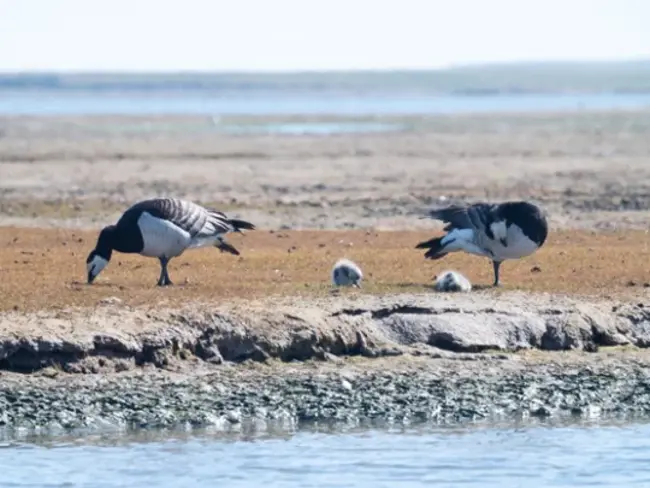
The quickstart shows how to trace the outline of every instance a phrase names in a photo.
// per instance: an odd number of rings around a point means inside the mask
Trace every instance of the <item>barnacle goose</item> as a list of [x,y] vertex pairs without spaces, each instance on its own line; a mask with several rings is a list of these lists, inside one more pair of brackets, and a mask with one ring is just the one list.
[[172,285],[167,268],[169,261],[173,258],[179,256],[187,249],[214,246],[221,250],[238,256],[240,252],[223,239],[228,232],[241,232],[242,229],[252,230],[256,227],[249,222],[229,218],[222,212],[199,205],[190,201],[174,198],[154,198],[141,201],[133,205],[124,212],[116,224],[104,227],[99,234],[95,247],[87,257],[87,280],[90,285],[109,262],[113,251],[125,253],[137,253],[143,256],[159,258],[161,271],[157,286]]
[[416,249],[426,249],[425,258],[436,260],[451,252],[462,251],[472,254],[486,257],[492,260],[494,273],[494,286],[500,286],[499,271],[502,261],[522,258],[532,254],[545,243],[548,233],[548,224],[544,212],[534,204],[523,201],[509,201],[497,204],[479,203],[462,206],[458,205],[428,212],[429,217],[446,223],[445,229],[446,235],[417,244]]

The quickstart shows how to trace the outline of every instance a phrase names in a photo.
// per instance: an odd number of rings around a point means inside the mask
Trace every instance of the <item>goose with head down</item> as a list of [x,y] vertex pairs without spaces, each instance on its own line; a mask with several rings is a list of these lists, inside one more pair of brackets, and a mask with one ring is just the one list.
[[90,285],[110,261],[113,251],[124,253],[136,253],[144,256],[157,258],[160,262],[161,270],[157,286],[173,285],[168,273],[168,264],[171,259],[180,255],[188,249],[214,246],[222,251],[239,256],[239,251],[223,239],[227,233],[255,229],[254,225],[246,221],[228,218],[223,212],[201,206],[190,201],[174,198],[153,198],[136,203],[125,211],[116,224],[104,227],[99,234],[95,247],[87,256],[87,280]]
[[500,204],[478,203],[462,206],[454,206],[429,212],[429,217],[446,222],[445,235],[418,244],[415,248],[426,249],[425,258],[436,260],[451,252],[461,251],[488,258],[493,262],[494,280],[493,286],[500,286],[500,264],[506,260],[519,259],[533,254],[545,243],[548,233],[548,224],[544,212],[534,204],[523,201],[509,201]]

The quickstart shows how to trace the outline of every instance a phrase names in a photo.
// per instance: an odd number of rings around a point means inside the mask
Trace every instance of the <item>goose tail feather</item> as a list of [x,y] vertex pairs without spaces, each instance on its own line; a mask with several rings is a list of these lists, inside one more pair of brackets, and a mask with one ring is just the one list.
[[422,242],[416,245],[416,249],[428,249],[424,255],[425,258],[428,259],[436,260],[441,258],[448,254],[445,250],[445,246],[446,245],[442,244],[443,237],[439,237],[426,241]]
[[233,226],[235,232],[240,232],[241,234],[242,229],[245,230],[254,230],[256,229],[255,225],[249,222],[243,220],[235,219],[229,219],[229,223]]

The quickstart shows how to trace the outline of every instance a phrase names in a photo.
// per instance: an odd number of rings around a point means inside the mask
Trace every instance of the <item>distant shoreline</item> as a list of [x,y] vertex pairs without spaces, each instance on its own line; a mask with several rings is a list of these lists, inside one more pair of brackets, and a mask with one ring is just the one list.
[[282,72],[198,73],[0,73],[0,115],[157,115],[287,116],[306,115],[335,116],[392,116],[491,113],[528,113],[642,109],[650,107],[650,60],[604,63],[533,63],[469,66],[427,71]]
[[158,73],[112,72],[0,72],[0,91],[21,91],[46,90],[102,92],[109,91],[184,91],[205,92],[234,90],[252,93],[262,90],[320,93],[347,92],[358,94],[383,92],[388,93],[459,94],[476,96],[500,94],[619,93],[650,93],[650,60],[608,62],[560,62],[471,65],[432,70],[407,70],[271,72],[162,72]]

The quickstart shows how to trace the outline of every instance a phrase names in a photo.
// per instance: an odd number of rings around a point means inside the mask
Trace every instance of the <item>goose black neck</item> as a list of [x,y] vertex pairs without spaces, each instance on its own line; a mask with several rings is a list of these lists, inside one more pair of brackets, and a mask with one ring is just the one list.
[[96,254],[106,259],[106,260],[110,260],[114,246],[114,244],[116,229],[114,225],[104,227],[100,233],[95,248]]

